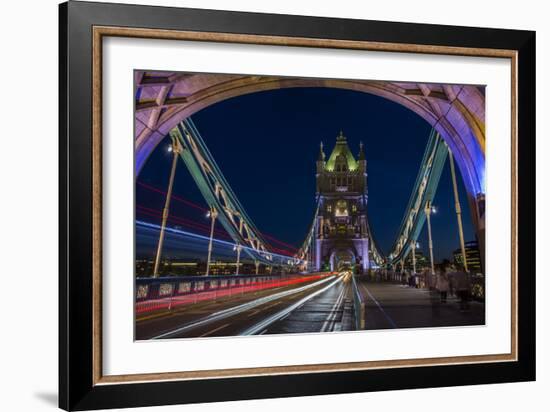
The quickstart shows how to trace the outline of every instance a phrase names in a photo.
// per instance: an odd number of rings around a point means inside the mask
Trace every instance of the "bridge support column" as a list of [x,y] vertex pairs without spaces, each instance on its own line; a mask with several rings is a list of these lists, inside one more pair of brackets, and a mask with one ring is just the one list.
[[162,216],[162,221],[160,231],[158,244],[155,259],[153,273],[153,277],[159,277],[159,270],[160,262],[162,251],[166,225],[169,214],[169,209],[176,169],[178,156],[182,149],[182,148],[178,141],[173,138],[170,148],[173,154],[173,157],[169,182],[165,203]]
[[458,191],[457,186],[456,176],[454,164],[453,155],[449,147],[448,149],[449,153],[449,160],[452,180],[453,188],[455,203],[455,211],[457,216],[457,220],[461,250],[462,257],[463,261],[464,270],[468,273],[468,268],[465,249],[465,244],[463,231],[461,211],[461,207],[459,199]]
[[234,247],[234,251],[235,249],[237,253],[236,270],[235,274],[238,275],[239,275],[240,257],[242,246],[239,244],[238,244]]
[[315,269],[316,271],[320,271],[321,269],[322,241],[321,239],[316,239],[315,262]]
[[481,269],[482,273],[485,273],[485,223],[485,194],[479,194],[475,200],[475,207],[477,222],[477,233],[478,246],[481,258]]
[[369,238],[363,238],[361,239],[353,239],[353,245],[355,250],[354,254],[356,254],[355,258],[361,257],[361,269],[363,273],[366,273],[370,267],[369,252]]
[[434,263],[433,252],[433,245],[431,227],[431,223],[430,218],[432,211],[432,206],[430,202],[426,202],[425,212],[426,216],[428,233],[429,243],[430,262],[431,266],[431,272],[432,276],[435,275]]
[[412,261],[413,269],[413,273],[416,273],[416,257],[415,253],[416,247],[416,241],[412,240],[414,241],[411,241]]
[[209,275],[211,260],[212,248],[214,231],[215,223],[218,213],[216,209],[212,206],[211,209],[207,216],[211,218],[211,226],[209,242],[208,249],[207,265],[206,270],[206,276],[210,276]]

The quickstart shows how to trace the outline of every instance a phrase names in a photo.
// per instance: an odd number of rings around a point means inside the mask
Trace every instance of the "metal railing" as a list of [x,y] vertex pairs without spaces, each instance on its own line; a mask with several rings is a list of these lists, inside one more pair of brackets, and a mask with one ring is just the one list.
[[364,330],[366,324],[365,320],[366,316],[365,309],[365,302],[364,298],[360,292],[356,282],[355,276],[353,274],[352,278],[353,300],[354,306],[354,310],[355,326],[356,330]]
[[299,284],[323,278],[330,275],[330,273],[314,273],[316,274],[283,276],[277,275],[247,275],[184,277],[142,278],[136,279],[135,312],[139,314],[162,310],[171,310],[180,306],[215,300],[219,298],[245,294],[247,293]]

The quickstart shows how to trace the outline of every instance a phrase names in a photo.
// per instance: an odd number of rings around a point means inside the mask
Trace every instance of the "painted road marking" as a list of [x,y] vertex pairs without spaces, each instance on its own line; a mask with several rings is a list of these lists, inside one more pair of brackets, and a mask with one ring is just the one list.
[[205,337],[210,335],[230,325],[230,322],[212,330],[201,335],[199,336],[201,337]]
[[368,289],[364,284],[360,285],[362,286],[372,300],[374,301],[378,308],[383,314],[392,327],[393,328],[397,328],[397,326],[393,320],[386,312],[382,307],[381,305],[371,293]]
[[247,317],[251,317],[255,315],[261,311],[263,310],[261,309],[257,309],[255,310],[251,313],[248,315],[247,316]]
[[242,335],[250,335],[257,334],[275,322],[279,320],[297,308],[301,306],[306,302],[318,295],[324,292],[334,286],[338,283],[342,281],[342,277],[338,277],[338,278],[327,286],[305,297],[296,303],[282,310],[240,333]]
[[337,311],[340,307],[342,303],[345,290],[345,287],[343,287],[342,290],[339,295],[329,314],[329,315],[322,326],[321,331],[321,332],[325,332],[329,330],[329,326],[330,324],[330,330],[332,330],[334,324],[336,319],[337,313]]

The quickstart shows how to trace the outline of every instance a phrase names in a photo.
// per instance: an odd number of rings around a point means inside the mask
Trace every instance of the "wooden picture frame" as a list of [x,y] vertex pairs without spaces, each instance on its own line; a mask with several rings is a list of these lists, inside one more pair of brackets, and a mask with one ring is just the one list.
[[[78,410],[281,397],[535,380],[535,32],[523,31],[294,16],[82,2],[60,4],[60,167],[59,378],[59,407],[68,410]],[[490,57],[510,59],[512,63],[512,217],[512,272],[511,353],[491,355],[292,366],[108,376],[102,374],[102,234],[102,180],[106,178],[101,172],[102,122],[102,39],[109,36],[119,37],[288,46]]]

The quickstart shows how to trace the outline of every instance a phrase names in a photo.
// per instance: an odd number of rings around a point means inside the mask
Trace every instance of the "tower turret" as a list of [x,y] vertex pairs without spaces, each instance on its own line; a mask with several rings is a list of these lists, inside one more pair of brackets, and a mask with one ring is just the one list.
[[359,161],[363,161],[366,160],[364,149],[364,147],[363,142],[360,142],[359,147],[360,149],[358,155],[358,159]]
[[320,144],[320,148],[318,157],[317,161],[323,161],[323,163],[325,159],[325,155],[323,149],[323,143],[321,140]]
[[363,142],[360,142],[359,149],[358,157],[358,161],[357,161],[359,169],[362,173],[366,173],[366,159],[364,147]]
[[323,143],[321,140],[320,145],[320,147],[316,163],[316,193],[318,193],[320,189],[320,177],[322,174],[325,168],[325,154],[323,150]]

